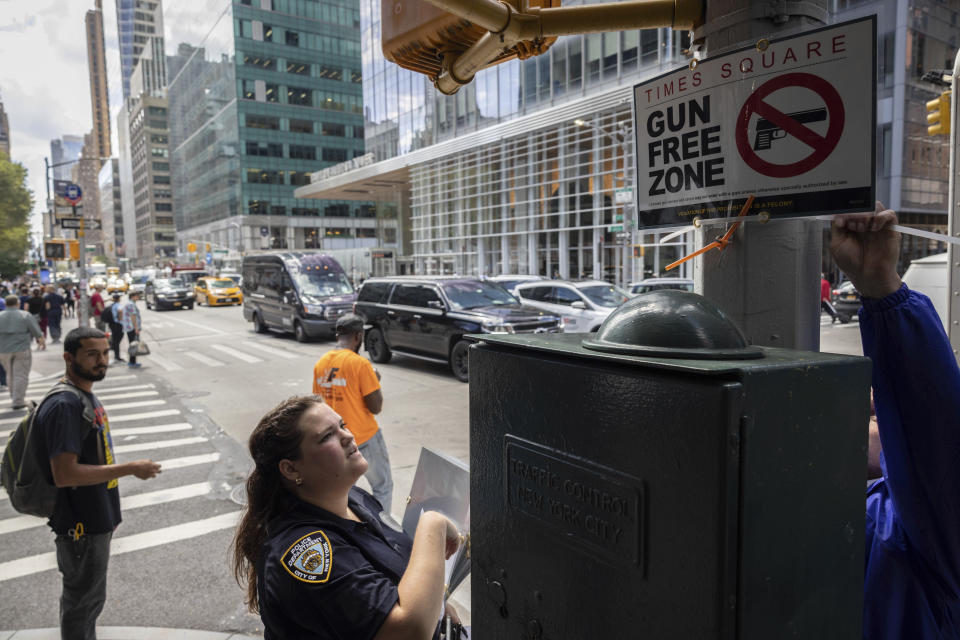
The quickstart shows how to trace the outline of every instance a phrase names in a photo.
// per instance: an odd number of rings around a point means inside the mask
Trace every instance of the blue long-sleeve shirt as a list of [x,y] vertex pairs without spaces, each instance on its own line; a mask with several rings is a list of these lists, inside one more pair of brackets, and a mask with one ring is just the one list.
[[943,327],[928,297],[903,287],[897,292],[879,300],[865,299],[859,315],[864,354],[872,359],[874,399],[883,452],[880,459],[884,477],[868,487],[866,505],[866,554],[864,596],[864,639],[869,640],[960,640],[960,371]]

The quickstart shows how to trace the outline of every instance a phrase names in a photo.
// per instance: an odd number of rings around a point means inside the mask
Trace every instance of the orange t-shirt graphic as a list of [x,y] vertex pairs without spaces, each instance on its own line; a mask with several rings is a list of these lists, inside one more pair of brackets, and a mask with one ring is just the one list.
[[324,354],[314,367],[313,376],[313,393],[321,395],[331,408],[341,416],[347,427],[354,435],[358,445],[363,444],[377,433],[378,425],[373,415],[366,407],[363,397],[381,388],[372,364],[367,359],[349,349],[335,349]]

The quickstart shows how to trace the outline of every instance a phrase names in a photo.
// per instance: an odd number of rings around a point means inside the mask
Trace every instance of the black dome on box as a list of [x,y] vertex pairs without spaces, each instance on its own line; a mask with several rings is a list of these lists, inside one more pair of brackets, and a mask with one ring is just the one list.
[[763,357],[760,348],[748,346],[745,337],[736,325],[714,304],[699,294],[676,290],[658,290],[635,297],[622,305],[605,320],[594,337],[583,339],[583,346],[592,350],[629,355],[693,359],[749,359]]

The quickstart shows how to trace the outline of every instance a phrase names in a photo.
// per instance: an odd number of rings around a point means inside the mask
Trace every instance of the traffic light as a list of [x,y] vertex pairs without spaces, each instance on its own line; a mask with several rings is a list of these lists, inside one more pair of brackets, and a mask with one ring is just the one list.
[[77,239],[71,239],[66,241],[69,246],[69,256],[71,260],[79,260],[80,258],[79,243]]
[[187,252],[191,253],[195,253],[197,248],[195,243],[191,242],[186,245]]
[[63,240],[45,240],[44,253],[47,260],[62,260],[66,259],[65,245]]
[[926,103],[928,128],[927,129],[929,135],[948,135],[950,132],[950,125],[951,111],[950,107],[951,99],[951,91],[945,91],[937,98]]

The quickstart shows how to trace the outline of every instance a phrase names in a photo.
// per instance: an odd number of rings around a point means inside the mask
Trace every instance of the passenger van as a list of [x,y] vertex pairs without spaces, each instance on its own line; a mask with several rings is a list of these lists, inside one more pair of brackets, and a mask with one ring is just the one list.
[[945,328],[947,321],[947,306],[948,302],[947,283],[948,253],[941,253],[914,260],[910,264],[902,279],[905,284],[912,290],[925,294],[929,297]]
[[253,322],[255,330],[261,333],[271,330],[290,332],[302,343],[319,336],[332,336],[337,318],[352,311],[356,295],[341,265],[329,255],[316,252],[280,252],[244,256],[242,267],[243,314],[247,321]]

